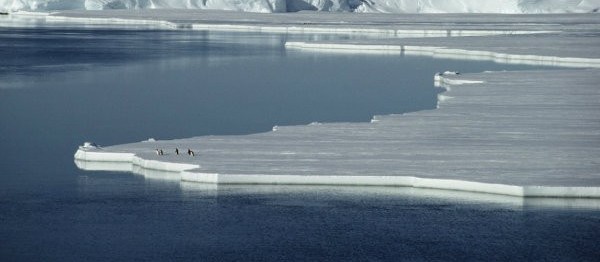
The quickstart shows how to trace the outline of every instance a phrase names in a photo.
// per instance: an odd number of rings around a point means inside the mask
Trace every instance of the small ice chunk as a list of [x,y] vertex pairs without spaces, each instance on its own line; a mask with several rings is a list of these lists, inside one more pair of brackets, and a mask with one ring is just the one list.
[[438,101],[442,102],[445,101],[446,101],[453,98],[454,97],[444,95],[438,94]]
[[78,148],[86,150],[87,149],[96,149],[101,147],[96,144],[97,143],[91,142],[84,142],[84,144]]
[[454,71],[446,71],[442,74],[445,75],[460,75],[460,72]]

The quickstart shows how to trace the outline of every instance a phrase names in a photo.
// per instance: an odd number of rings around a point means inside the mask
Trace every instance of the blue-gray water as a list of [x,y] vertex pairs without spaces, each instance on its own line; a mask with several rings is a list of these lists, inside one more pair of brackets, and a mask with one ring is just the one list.
[[432,87],[433,72],[451,70],[478,72],[486,70],[520,70],[532,67],[499,65],[495,63],[377,55],[332,55],[286,51],[282,45],[289,38],[323,37],[146,30],[89,29],[73,27],[0,28],[0,261],[165,260],[545,260],[595,261],[600,257],[600,213],[594,200],[583,201],[584,208],[569,208],[582,203],[572,200],[541,200],[399,188],[255,186],[214,186],[180,182],[167,174],[145,176],[123,173],[78,171],[73,163],[73,152],[83,141],[93,141],[106,145],[138,141],[151,137],[162,139],[218,134],[237,134],[267,131],[274,125],[306,124],[311,122],[367,121],[374,115],[434,109],[437,90]]

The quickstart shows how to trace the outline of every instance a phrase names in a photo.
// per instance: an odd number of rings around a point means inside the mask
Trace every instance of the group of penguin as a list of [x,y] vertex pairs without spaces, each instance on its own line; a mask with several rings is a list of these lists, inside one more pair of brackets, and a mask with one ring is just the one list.
[[[162,149],[155,149],[157,155],[164,155],[164,153]],[[191,156],[195,156],[195,155],[194,151],[193,151],[189,149],[187,150],[187,154]],[[176,155],[179,155],[179,150],[177,147],[175,150]]]

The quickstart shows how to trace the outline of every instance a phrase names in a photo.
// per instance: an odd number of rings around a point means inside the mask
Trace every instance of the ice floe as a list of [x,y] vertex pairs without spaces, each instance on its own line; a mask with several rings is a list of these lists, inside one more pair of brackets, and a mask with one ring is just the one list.
[[[523,197],[600,197],[600,115],[600,98],[596,86],[597,69],[510,72],[488,72],[476,74],[435,74],[435,83],[448,90],[439,96],[438,109],[397,115],[374,116],[370,123],[323,123],[319,125],[289,126],[275,126],[272,132],[240,136],[216,136],[138,143],[100,148],[80,148],[74,156],[80,168],[98,170],[97,162],[107,170],[110,162],[117,162],[121,172],[148,169],[178,172],[182,181],[222,184],[293,184],[378,185],[455,190],[499,194]],[[253,27],[245,23],[235,23],[242,18],[229,14],[224,26],[243,31],[258,27],[287,32],[307,29],[334,32],[339,28],[350,34],[372,30],[395,36],[404,29],[413,32],[436,32],[433,38],[402,38],[374,39],[340,42],[287,42],[286,49],[332,52],[341,50],[422,55],[448,58],[490,60],[502,63],[515,63],[586,68],[598,67],[600,57],[596,37],[581,36],[576,33],[597,30],[598,15],[553,15],[546,20],[536,16],[513,17],[503,16],[470,16],[463,18],[452,15],[429,17],[362,16],[301,14],[268,18],[256,15],[243,16],[255,18]],[[160,18],[151,19],[153,12],[129,13],[72,13],[52,15],[57,19],[97,19],[102,22],[117,18],[119,23],[146,21],[164,23],[177,28],[206,28],[224,19],[207,13],[206,21],[198,21],[192,13],[163,13]],[[158,156],[152,153],[157,148],[174,148],[180,145],[194,147],[199,156],[193,158],[170,155]],[[374,26],[359,24],[366,18],[381,22]],[[285,27],[268,26],[270,18],[272,24],[289,19]],[[447,36],[463,36],[470,33],[489,36],[472,38]],[[542,36],[532,36],[528,34],[546,30]],[[511,37],[491,37],[496,34],[503,34]],[[409,19],[401,26],[397,26],[402,19]],[[526,33],[521,37],[511,32]],[[458,24],[448,25],[450,19]],[[333,21],[347,21],[332,25]]]
[[[221,137],[217,136],[161,141],[154,144],[140,143],[77,151],[75,159],[87,161],[123,161],[146,168],[181,172],[181,180],[206,183],[229,184],[309,184],[402,186],[478,192],[522,196],[567,197],[600,197],[600,150],[600,128],[597,113],[600,107],[594,78],[588,76],[598,74],[597,70],[568,70],[564,71],[502,72],[445,76],[440,81],[446,86],[454,83],[447,93],[455,99],[440,101],[440,109],[390,116],[378,116],[376,122],[355,124],[347,123],[279,127],[278,131],[251,135]],[[154,146],[168,148],[185,143],[198,149],[199,158],[169,156],[161,157],[152,154]]]

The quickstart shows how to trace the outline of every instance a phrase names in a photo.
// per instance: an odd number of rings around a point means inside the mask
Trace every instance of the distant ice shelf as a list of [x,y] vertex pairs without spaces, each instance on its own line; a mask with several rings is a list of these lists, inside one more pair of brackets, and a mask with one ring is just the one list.
[[563,14],[541,15],[466,14],[442,14],[430,15],[408,14],[402,16],[387,14],[320,13],[310,12],[275,14],[249,13],[197,10],[166,10],[147,9],[143,10],[113,10],[89,11],[71,10],[47,13],[19,11],[10,16],[31,16],[44,17],[48,21],[72,22],[83,24],[118,25],[154,25],[169,29],[184,29],[257,32],[335,34],[367,34],[393,38],[414,37],[446,37],[536,34],[558,32],[570,30],[594,29],[598,22],[600,14]]
[[[240,24],[234,23],[224,24],[220,24],[209,22],[204,22],[185,23],[160,20],[144,19],[104,18],[96,17],[81,17],[63,16],[59,14],[56,14],[45,17],[46,21],[57,22],[69,22],[89,24],[142,25],[152,25],[168,29],[181,29],[204,30],[230,32],[282,33],[297,34],[317,34],[366,35],[397,38],[449,37],[478,36],[509,35],[527,35],[534,34],[551,33],[551,31],[535,30],[481,30],[459,29],[408,29],[380,28],[365,26],[346,27],[335,26],[337,27],[319,25],[277,24]],[[30,13],[19,13],[26,15],[37,15]]]
[[[128,172],[135,166],[152,169],[180,172],[181,180],[205,183],[226,184],[291,184],[400,186],[477,192],[526,197],[600,197],[600,115],[600,95],[595,84],[595,77],[600,71],[591,70],[569,70],[502,72],[439,76],[439,83],[449,90],[443,95],[454,99],[440,99],[439,109],[398,115],[376,116],[371,123],[329,123],[301,126],[281,126],[271,132],[240,136],[214,136],[138,143],[95,149],[80,149],[75,154],[79,167],[86,169],[86,163],[126,162],[130,164]],[[177,156],[171,152],[163,156],[154,155],[154,148],[173,149],[177,147],[196,149],[197,157]]]
[[356,12],[393,13],[554,13],[577,12],[596,12],[600,7],[600,3],[594,0],[506,0],[502,1],[480,0],[403,0],[381,1],[340,0],[199,0],[65,0],[0,0],[0,10],[14,11],[25,10],[70,10],[74,9],[87,10],[122,9],[197,9],[230,10],[238,11],[270,13],[308,11]]

